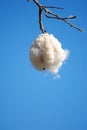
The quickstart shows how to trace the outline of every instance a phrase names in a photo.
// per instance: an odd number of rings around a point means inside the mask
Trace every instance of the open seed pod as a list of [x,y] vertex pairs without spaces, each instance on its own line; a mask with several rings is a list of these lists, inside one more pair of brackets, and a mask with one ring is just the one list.
[[62,65],[64,61],[65,61],[67,57],[69,52],[68,50],[64,50],[61,45],[61,43],[51,34],[46,33],[39,35],[34,41],[32,44],[32,45],[30,49],[30,58],[32,63],[35,68],[41,71],[46,70],[50,71],[51,73],[56,74],[58,73],[59,69]]

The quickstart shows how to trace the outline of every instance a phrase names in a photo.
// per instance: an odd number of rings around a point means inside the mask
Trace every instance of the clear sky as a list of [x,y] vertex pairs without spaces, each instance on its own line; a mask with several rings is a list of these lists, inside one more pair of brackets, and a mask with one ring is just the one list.
[[87,75],[86,77],[87,71],[87,14],[86,16],[87,8],[87,0],[66,0],[68,1],[62,0],[39,0],[39,2],[45,5],[52,5],[62,7],[64,7],[64,10],[56,10],[58,11],[52,10],[55,12],[65,17],[69,15],[78,15],[80,18],[70,21],[78,26],[83,28],[85,31],[82,33],[70,27],[64,23],[60,21],[49,19],[43,18],[44,25],[48,33],[52,33],[55,37],[59,39],[62,44],[63,48],[66,48],[70,50],[70,54],[68,59],[66,63],[61,67],[60,72],[61,78],[54,80],[52,75],[35,70],[30,61],[29,56],[29,49],[33,40],[41,33],[38,22],[38,9],[33,2],[28,3],[26,0],[0,0],[0,130],[87,130]]

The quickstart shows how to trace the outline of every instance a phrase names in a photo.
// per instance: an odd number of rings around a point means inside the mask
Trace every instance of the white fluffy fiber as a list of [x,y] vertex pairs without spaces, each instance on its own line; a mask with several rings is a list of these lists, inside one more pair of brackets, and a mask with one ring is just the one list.
[[64,61],[65,61],[68,55],[68,50],[64,50],[62,47],[60,42],[51,34],[45,33],[46,34],[42,34],[38,36],[32,44],[31,48],[30,49],[30,57],[31,61],[35,68],[41,71],[45,70],[45,69],[49,71],[54,74],[57,74]]

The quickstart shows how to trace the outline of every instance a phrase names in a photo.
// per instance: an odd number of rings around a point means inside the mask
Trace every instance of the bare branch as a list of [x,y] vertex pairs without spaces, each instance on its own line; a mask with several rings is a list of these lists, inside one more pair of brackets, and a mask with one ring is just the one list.
[[[63,21],[64,22],[74,28],[78,30],[79,31],[83,32],[83,29],[80,28],[76,26],[68,21],[69,20],[77,18],[77,16],[71,16],[63,18],[64,17],[59,16],[59,15],[54,13],[47,9],[48,8],[62,9],[63,9],[63,8],[52,6],[43,6],[37,1],[39,0],[32,0],[39,8],[39,22],[40,28],[43,34],[44,33],[46,32],[43,26],[42,21],[42,12],[44,9],[45,15],[47,18],[51,18]],[[29,1],[31,0],[27,0]]]
[[81,32],[84,32],[84,30],[78,27],[73,24],[72,24],[64,19],[63,21],[72,27],[76,29]]
[[39,22],[40,28],[43,34],[44,33],[46,32],[44,29],[42,21],[42,8],[39,8]]
[[33,0],[34,2],[39,8],[43,6],[37,1],[39,0]]
[[63,10],[64,10],[64,8],[52,6],[41,6],[44,8],[54,8],[60,10],[58,9]]
[[70,20],[76,18],[78,17],[76,16],[69,16],[65,18],[62,18],[59,16],[58,15],[54,16],[46,15],[49,13],[45,13],[45,16],[48,18],[52,18],[60,20],[66,19],[64,20]]

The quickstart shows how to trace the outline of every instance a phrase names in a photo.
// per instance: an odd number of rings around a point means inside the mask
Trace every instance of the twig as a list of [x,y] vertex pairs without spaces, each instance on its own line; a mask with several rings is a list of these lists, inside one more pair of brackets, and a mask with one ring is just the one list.
[[39,8],[39,22],[40,28],[43,34],[44,33],[46,32],[44,29],[42,21],[42,8]]
[[61,18],[61,17],[57,15],[55,16],[56,15],[52,16],[46,14],[48,13],[45,13],[45,16],[48,18],[52,18],[60,20],[65,20],[63,19],[68,20],[70,20],[76,18],[78,17],[76,16],[71,16],[63,18]]
[[[42,32],[43,33],[45,33],[46,32],[43,25],[42,20],[42,15],[43,9],[45,11],[45,15],[47,18],[51,18],[63,21],[64,22],[74,28],[81,32],[83,32],[83,29],[80,28],[76,26],[68,21],[69,20],[77,18],[77,16],[73,16],[65,17],[66,18],[61,17],[57,14],[54,13],[47,9],[48,8],[62,9],[65,9],[63,8],[52,6],[43,6],[37,1],[39,0],[32,0],[39,8],[39,25]],[[28,1],[29,1],[30,0],[28,0]]]
[[41,7],[48,8],[54,8],[60,10],[64,10],[64,8],[52,6],[43,6]]

